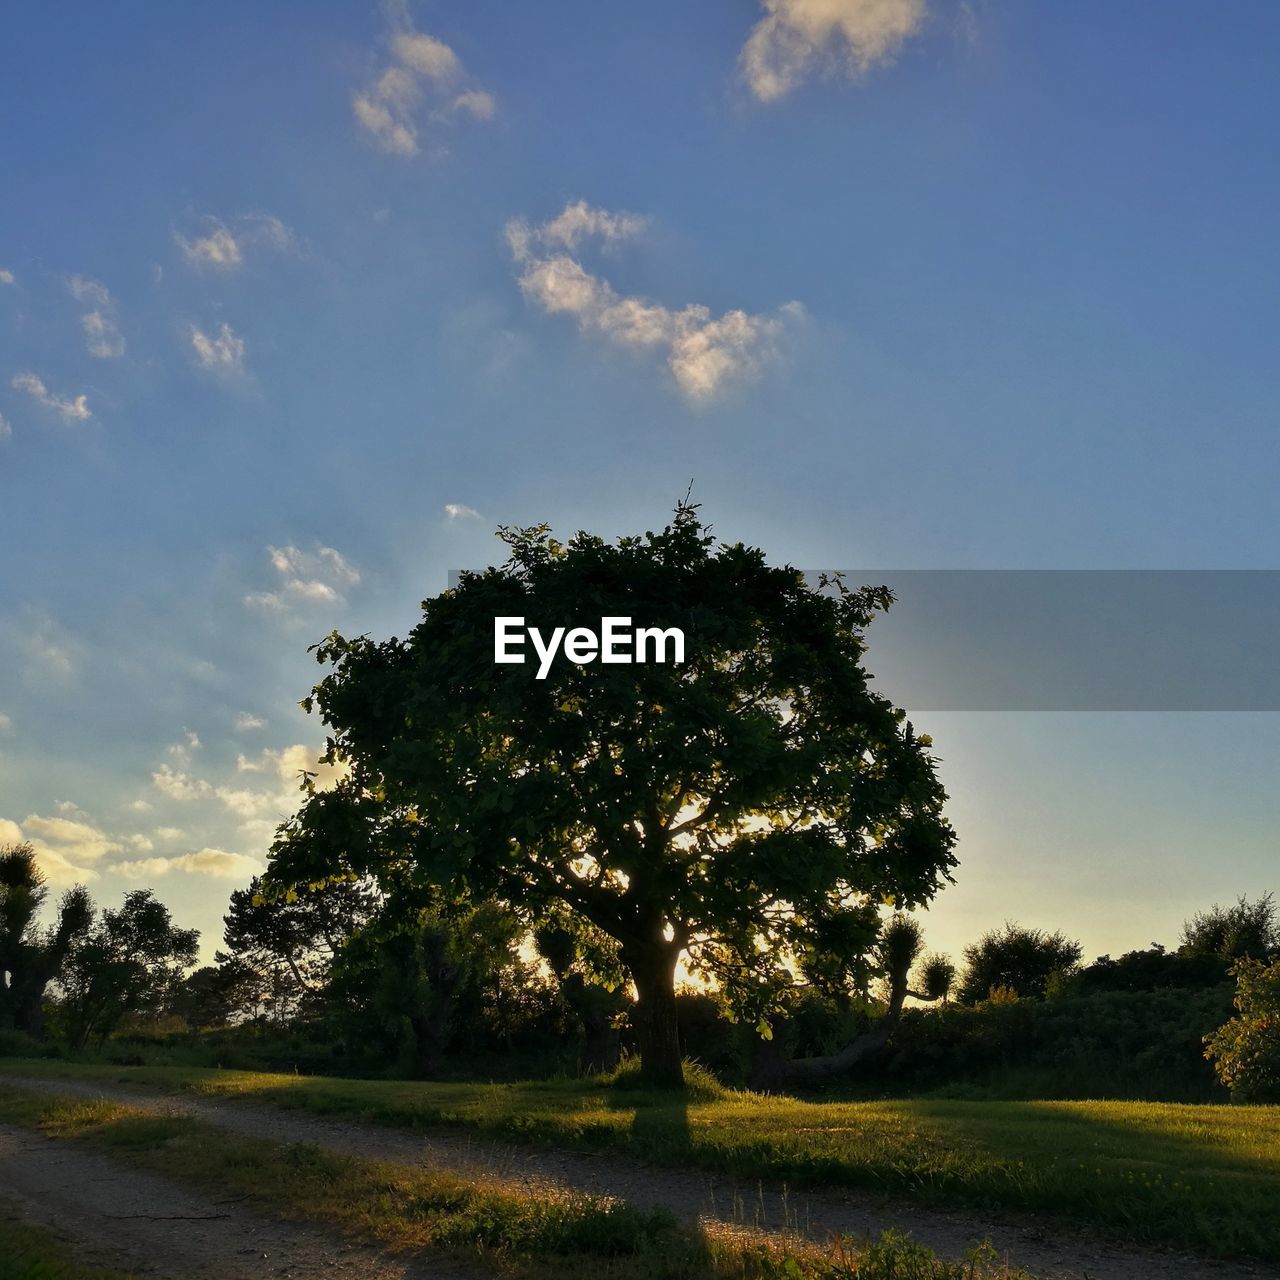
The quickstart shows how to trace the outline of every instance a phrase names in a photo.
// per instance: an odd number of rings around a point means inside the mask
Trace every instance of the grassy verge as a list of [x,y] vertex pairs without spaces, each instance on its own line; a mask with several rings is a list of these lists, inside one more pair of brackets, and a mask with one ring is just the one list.
[[1031,1213],[1093,1228],[1125,1241],[1175,1246],[1210,1256],[1243,1256],[1280,1262],[1280,1108],[1115,1102],[975,1102],[921,1099],[852,1103],[814,1103],[728,1092],[706,1084],[684,1100],[591,1081],[567,1080],[504,1085],[399,1083],[169,1068],[107,1068],[13,1061],[0,1070],[192,1091],[401,1126],[462,1126],[489,1134],[550,1144],[617,1148],[669,1164],[812,1185],[848,1185],[982,1209]]
[[332,1154],[310,1146],[286,1145],[233,1136],[188,1117],[159,1117],[114,1103],[77,1101],[11,1089],[0,1101],[0,1121],[38,1127],[51,1137],[86,1141],[159,1174],[215,1193],[251,1198],[257,1208],[284,1217],[316,1222],[397,1250],[434,1250],[483,1265],[486,1273],[539,1280],[607,1277],[611,1280],[955,1280],[1029,1280],[1004,1268],[985,1249],[963,1262],[943,1262],[925,1248],[891,1236],[874,1243],[838,1242],[831,1252],[752,1237],[732,1230],[707,1234],[681,1225],[668,1215],[590,1196],[551,1197],[445,1174]]
[[47,1230],[16,1218],[6,1202],[0,1198],[0,1280],[128,1280],[123,1273],[91,1267],[81,1262],[67,1245]]

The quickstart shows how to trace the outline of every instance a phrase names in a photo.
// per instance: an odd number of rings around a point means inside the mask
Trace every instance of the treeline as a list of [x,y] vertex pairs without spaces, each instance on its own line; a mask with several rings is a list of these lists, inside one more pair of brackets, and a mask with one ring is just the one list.
[[[367,882],[341,881],[283,892],[257,880],[232,894],[216,963],[194,968],[197,934],[173,927],[168,911],[148,890],[129,892],[118,907],[98,911],[82,887],[65,893],[46,925],[38,917],[48,898],[29,845],[0,851],[0,967],[5,971],[0,1040],[9,1052],[104,1051],[122,1061],[148,1055],[242,1067],[414,1078],[467,1077],[503,1078],[612,1070],[635,1045],[634,998],[615,942],[565,910],[532,918],[512,904],[445,897],[433,888],[388,893]],[[938,1090],[980,1096],[1122,1096],[1207,1101],[1231,1085],[1240,1096],[1272,1098],[1280,1044],[1269,1044],[1268,992],[1280,994],[1280,932],[1271,895],[1201,912],[1184,924],[1179,942],[1082,963],[1081,945],[1065,935],[1006,923],[967,946],[960,961],[925,952],[920,927],[912,915],[889,916],[867,958],[865,981],[837,992],[797,980],[786,1012],[750,1026],[715,989],[686,983],[677,998],[681,1047],[729,1083],[761,1087],[832,1086],[871,1093]],[[1212,1039],[1217,1064],[1206,1061],[1205,1038]],[[1232,1016],[1233,996],[1253,1005]]]

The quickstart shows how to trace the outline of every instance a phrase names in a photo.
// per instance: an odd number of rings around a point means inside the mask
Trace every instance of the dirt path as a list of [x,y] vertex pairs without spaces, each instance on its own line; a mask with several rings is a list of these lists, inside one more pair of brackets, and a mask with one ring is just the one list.
[[1043,1280],[1247,1280],[1280,1276],[1278,1268],[1204,1261],[1177,1255],[1113,1247],[1078,1233],[962,1212],[947,1212],[884,1201],[856,1191],[839,1190],[798,1192],[729,1178],[646,1165],[617,1153],[595,1154],[509,1145],[455,1131],[413,1132],[340,1121],[250,1102],[161,1095],[90,1082],[10,1078],[13,1084],[41,1091],[115,1100],[163,1113],[192,1115],[234,1132],[284,1142],[308,1143],[366,1158],[455,1169],[537,1189],[577,1189],[610,1195],[643,1207],[664,1206],[683,1219],[715,1220],[774,1230],[790,1228],[820,1241],[839,1235],[875,1235],[889,1227],[907,1232],[945,1257],[958,1257],[982,1238],[989,1239],[1009,1261]]
[[68,1242],[84,1263],[140,1276],[186,1280],[262,1280],[267,1277],[315,1280],[346,1276],[350,1280],[463,1280],[464,1273],[446,1264],[434,1268],[419,1260],[403,1261],[334,1238],[321,1231],[258,1216],[240,1203],[214,1202],[160,1178],[133,1169],[71,1143],[56,1141],[23,1129],[0,1125],[0,1202],[22,1220],[46,1227]]

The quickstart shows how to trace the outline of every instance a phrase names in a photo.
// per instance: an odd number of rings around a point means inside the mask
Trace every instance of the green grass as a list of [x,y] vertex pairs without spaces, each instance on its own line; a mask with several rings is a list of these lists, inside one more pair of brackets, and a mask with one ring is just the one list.
[[17,1219],[10,1204],[0,1198],[0,1280],[126,1280],[124,1273],[91,1267],[79,1260],[71,1248],[49,1231]]
[[1091,1228],[1130,1242],[1174,1246],[1210,1256],[1248,1256],[1280,1262],[1280,1108],[1123,1102],[1008,1102],[925,1100],[814,1103],[718,1090],[708,1085],[689,1099],[577,1080],[508,1084],[423,1084],[165,1068],[98,1068],[10,1061],[8,1072],[100,1080],[242,1098],[391,1125],[464,1127],[499,1136],[553,1145],[619,1148],[658,1162],[807,1185],[847,1185],[958,1206],[1033,1214]]
[[115,1156],[210,1193],[250,1200],[256,1210],[319,1223],[397,1251],[433,1251],[483,1265],[484,1273],[534,1280],[585,1280],[608,1276],[609,1280],[1030,1280],[1001,1266],[985,1246],[964,1262],[947,1262],[908,1240],[887,1236],[874,1243],[837,1241],[830,1250],[756,1237],[732,1229],[707,1233],[678,1224],[671,1216],[588,1195],[549,1195],[498,1182],[338,1155],[310,1146],[288,1145],[237,1136],[188,1117],[159,1116],[107,1101],[84,1102],[11,1088],[0,1100],[0,1121],[40,1128],[52,1138],[91,1142]]

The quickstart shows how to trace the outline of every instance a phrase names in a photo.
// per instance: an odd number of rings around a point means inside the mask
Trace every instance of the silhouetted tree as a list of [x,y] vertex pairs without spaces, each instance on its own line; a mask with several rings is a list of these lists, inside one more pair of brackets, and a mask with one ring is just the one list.
[[940,954],[932,954],[925,957],[920,961],[918,983],[922,997],[929,1001],[941,1001],[945,1003],[950,997],[955,986],[957,975],[956,965],[947,956]]
[[414,908],[392,900],[353,934],[334,962],[328,996],[344,1007],[355,1026],[374,1039],[404,1052],[410,1073],[422,1079],[438,1075],[449,1043],[466,1017],[476,1017],[503,981],[526,976],[517,953],[523,929],[513,912],[499,904],[436,895],[428,905]]
[[296,1013],[303,998],[321,987],[338,952],[355,931],[371,919],[379,897],[368,885],[340,879],[278,892],[254,877],[247,889],[233,891],[224,921],[224,941],[229,957],[242,961],[259,974],[271,1016],[279,1022]]
[[958,994],[961,1003],[972,1004],[988,998],[992,991],[1011,992],[1022,998],[1044,998],[1052,974],[1072,971],[1083,953],[1080,944],[1067,938],[1059,931],[1052,933],[1007,922],[1000,928],[989,931],[963,952],[966,964]]
[[1251,902],[1247,897],[1241,896],[1235,904],[1226,908],[1215,904],[1210,910],[1198,913],[1184,923],[1179,953],[1185,956],[1213,956],[1228,964],[1246,958],[1263,961],[1280,951],[1280,927],[1272,894],[1268,893]]
[[128,892],[119,909],[104,909],[99,920],[71,945],[59,976],[59,1014],[72,1047],[81,1048],[92,1039],[103,1042],[127,1015],[154,1007],[168,997],[188,967],[196,960],[199,934],[195,929],[179,929],[173,925],[168,908],[147,889]]
[[47,988],[58,977],[70,948],[89,928],[94,908],[87,892],[81,885],[66,891],[59,904],[54,925],[41,929],[36,918],[49,893],[30,843],[0,847],[0,1019],[9,1021],[16,1029],[36,1038],[44,1037],[44,999]]
[[[422,620],[406,640],[329,637],[317,657],[334,668],[303,705],[318,708],[330,730],[330,756],[351,770],[333,791],[314,793],[275,843],[271,875],[283,883],[307,883],[342,868],[379,877],[392,866],[419,880],[537,908],[562,903],[613,939],[638,995],[635,1018],[644,1078],[653,1085],[682,1083],[674,978],[681,955],[738,994],[773,990],[770,976],[783,958],[805,952],[861,962],[869,937],[868,904],[891,898],[905,909],[929,900],[956,865],[929,743],[886,698],[870,689],[863,665],[865,627],[893,599],[886,588],[851,590],[838,580],[810,587],[799,570],[767,566],[763,552],[738,544],[717,546],[692,505],[681,504],[667,529],[610,543],[582,532],[563,546],[543,527],[501,531],[511,558],[424,603]],[[545,629],[613,616],[684,631],[685,663],[579,664],[559,653],[542,679],[534,665],[494,664],[494,619],[518,615]]]
[[181,980],[172,994],[169,1007],[171,1012],[180,1017],[191,1027],[198,1030],[226,1027],[247,1018],[252,1018],[264,1002],[266,994],[262,975],[250,964],[238,958],[219,955],[217,964],[202,966]]

